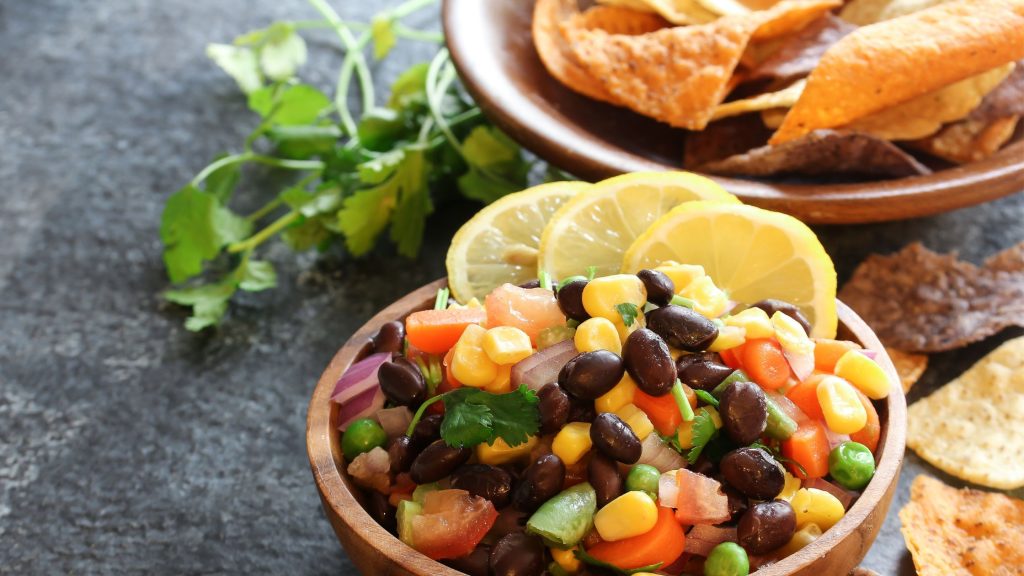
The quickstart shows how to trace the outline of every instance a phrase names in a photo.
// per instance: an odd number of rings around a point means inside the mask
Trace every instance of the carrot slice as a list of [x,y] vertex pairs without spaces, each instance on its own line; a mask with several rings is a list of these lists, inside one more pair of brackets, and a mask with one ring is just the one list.
[[815,367],[818,371],[833,373],[836,362],[848,351],[862,349],[859,345],[850,341],[826,339],[815,339],[814,358],[815,356]]
[[829,472],[828,464],[829,450],[829,444],[825,428],[821,421],[813,420],[801,424],[795,433],[788,439],[782,441],[782,453],[784,457],[797,463],[804,469],[805,474],[796,466],[791,463],[786,463],[792,474],[802,479],[825,477]]
[[479,324],[483,325],[486,321],[486,311],[478,308],[469,308],[465,309],[427,310],[411,313],[406,320],[406,334],[410,344],[423,352],[434,354],[442,354],[446,352],[456,344],[466,327],[471,324]]
[[820,374],[813,374],[802,382],[796,384],[786,393],[786,397],[790,400],[808,416],[813,419],[824,420],[824,415],[817,397],[817,388],[823,376]]
[[867,421],[865,425],[861,430],[850,435],[851,440],[861,443],[870,449],[872,453],[875,453],[880,439],[880,421],[877,411],[869,398],[857,389],[858,395],[867,413]]
[[[676,404],[671,393],[660,396],[651,396],[638,389],[634,393],[633,403],[645,413],[658,432],[663,435],[673,435],[682,421],[682,417],[679,408]],[[696,409],[697,401],[695,392],[683,383],[683,389],[692,408]]]
[[685,534],[682,527],[675,519],[672,509],[659,506],[657,522],[651,530],[643,534],[617,541],[604,541],[588,549],[587,553],[597,559],[625,570],[629,570],[659,563],[664,567],[674,563],[682,554],[685,547]]
[[759,339],[746,342],[739,353],[740,361],[745,370],[752,380],[767,390],[773,390],[783,387],[788,381],[791,374],[788,362],[779,343],[775,340],[765,339]]
[[738,369],[742,369],[737,353],[740,349],[740,347],[736,347],[720,351],[719,355],[722,359],[725,365],[735,370]]

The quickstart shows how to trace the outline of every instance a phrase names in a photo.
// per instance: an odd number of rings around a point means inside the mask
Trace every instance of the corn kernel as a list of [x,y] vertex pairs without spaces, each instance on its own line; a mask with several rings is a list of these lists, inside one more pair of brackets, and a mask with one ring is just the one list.
[[621,355],[622,345],[619,333],[614,323],[610,320],[600,317],[593,317],[581,323],[576,329],[574,340],[576,349],[580,352],[589,352],[603,349]]
[[718,335],[707,350],[714,352],[719,352],[740,346],[746,342],[746,330],[742,327],[725,325],[727,326],[720,327]]
[[844,379],[834,376],[824,376],[817,387],[816,395],[829,429],[838,434],[852,434],[863,429],[867,421],[867,413],[854,387]]
[[774,498],[782,500],[790,501],[796,493],[801,487],[801,480],[786,471],[784,474],[784,485],[782,491]]
[[661,272],[672,280],[675,287],[676,293],[680,293],[683,289],[695,280],[706,275],[704,268],[700,265],[682,264],[672,261],[665,261],[654,269]]
[[492,382],[484,387],[487,392],[494,394],[503,394],[511,391],[511,375],[512,365],[499,365],[497,369],[497,376]]
[[482,346],[487,329],[475,324],[470,324],[464,331],[454,348],[451,364],[452,373],[458,381],[464,385],[479,388],[491,383],[497,377],[497,366],[487,355]]
[[628,403],[614,412],[618,416],[630,427],[639,440],[643,441],[654,429],[653,425],[645,412],[632,403]]
[[552,444],[552,452],[562,460],[567,467],[575,464],[590,450],[592,443],[590,436],[590,423],[572,422],[565,426],[557,433]]
[[478,459],[481,463],[496,466],[510,463],[527,458],[536,446],[538,441],[536,436],[530,436],[526,442],[513,447],[510,446],[500,437],[496,439],[493,445],[489,445],[485,443],[478,444],[476,448],[476,454]]
[[810,522],[794,533],[789,542],[775,552],[778,557],[783,557],[788,556],[800,550],[816,540],[822,535],[822,529],[817,525]]
[[823,531],[827,531],[845,515],[845,510],[841,502],[833,495],[822,490],[811,488],[801,488],[793,497],[790,502],[795,512],[798,529],[812,523],[817,525]]
[[680,291],[680,295],[693,301],[695,311],[709,318],[717,318],[729,310],[729,302],[727,294],[717,287],[709,276],[703,276],[696,279]]
[[595,408],[598,413],[607,412],[614,412],[626,405],[632,403],[637,387],[635,383],[628,373],[624,373],[622,379],[609,391],[595,400]]
[[881,399],[888,396],[891,384],[887,375],[879,364],[862,353],[856,350],[850,350],[843,354],[837,362],[834,370],[836,375],[845,379],[871,399]]
[[518,328],[511,326],[498,326],[487,330],[483,339],[483,348],[490,360],[499,365],[511,365],[531,355],[533,350],[530,338],[525,332]]
[[551,554],[554,561],[566,572],[570,574],[574,574],[580,570],[581,562],[574,554],[575,548],[564,550],[556,548],[549,548]]
[[602,539],[606,541],[617,541],[643,534],[651,530],[657,522],[658,512],[655,502],[644,491],[630,491],[614,499],[598,511],[594,518],[594,525]]
[[765,311],[759,308],[752,307],[728,317],[724,321],[724,325],[744,328],[746,337],[752,339],[762,339],[774,337],[775,331],[771,320]]
[[776,337],[783,349],[793,354],[808,355],[813,354],[815,345],[813,341],[809,337],[803,327],[796,320],[780,311],[776,311],[770,319],[774,328]]
[[587,284],[582,293],[582,303],[589,316],[605,318],[612,321],[621,320],[621,316],[614,306],[625,303],[634,305],[641,310],[646,302],[646,289],[639,278],[631,274],[619,274],[594,279]]

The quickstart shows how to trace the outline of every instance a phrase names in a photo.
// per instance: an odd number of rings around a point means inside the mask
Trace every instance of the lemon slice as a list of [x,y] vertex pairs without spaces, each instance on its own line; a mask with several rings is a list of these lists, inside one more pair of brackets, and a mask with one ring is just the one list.
[[835,338],[837,323],[836,300],[836,273],[832,261],[815,235],[805,224],[790,216],[749,206],[711,202],[691,202],[673,209],[658,220],[630,246],[624,258],[622,272],[635,272],[671,260],[682,263],[702,265],[716,285],[726,291],[731,300],[750,304],[766,298],[780,299],[798,306],[811,322],[813,337]]
[[675,206],[687,201],[704,200],[739,203],[739,200],[710,179],[687,172],[637,172],[614,177],[598,183],[584,193],[578,195],[561,207],[552,217],[541,239],[538,261],[539,269],[547,271],[552,277],[559,280],[575,275],[586,274],[588,267],[595,266],[599,276],[618,273],[622,263],[623,254],[635,239],[652,223]]
[[505,196],[482,209],[461,227],[453,238],[446,257],[449,287],[454,297],[461,302],[466,302],[475,297],[481,299],[494,288],[506,282],[516,284],[538,278],[537,255],[541,234],[552,214],[578,192],[590,187],[588,183],[573,181],[547,183]]

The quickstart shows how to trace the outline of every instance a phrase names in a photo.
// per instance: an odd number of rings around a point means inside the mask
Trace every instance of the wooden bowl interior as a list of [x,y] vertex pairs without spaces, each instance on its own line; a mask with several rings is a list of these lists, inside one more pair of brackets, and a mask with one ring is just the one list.
[[[362,492],[349,479],[344,467],[338,424],[338,406],[330,400],[336,381],[349,366],[371,352],[369,338],[387,321],[404,318],[412,312],[432,306],[437,289],[445,286],[445,280],[438,280],[411,293],[374,316],[348,340],[331,361],[318,382],[309,406],[307,425],[307,448],[311,466],[324,509],[339,540],[356,566],[365,574],[393,574],[425,576],[455,576],[462,574],[430,559],[402,543],[373,520],[365,510]],[[876,403],[882,427],[876,474],[869,485],[840,522],[809,546],[777,563],[757,571],[760,576],[813,576],[846,574],[864,557],[884,521],[897,481],[903,458],[906,427],[906,406],[901,387],[897,383],[886,401]],[[894,382],[899,382],[895,369],[881,344],[864,322],[841,301],[838,305],[840,322],[839,337],[855,341],[876,352],[878,360]]]
[[[619,107],[592,100],[570,90],[549,75],[534,50],[530,29],[534,1],[444,0],[443,21],[449,51],[466,87],[491,120],[531,151],[574,175],[593,181],[630,171],[681,170],[685,132]],[[852,223],[902,219],[938,213],[984,202],[1024,189],[1024,142],[1016,142],[988,159],[966,165],[947,168],[926,176],[852,183],[831,183],[821,180],[789,182],[710,176],[747,203],[792,214],[809,223]]]

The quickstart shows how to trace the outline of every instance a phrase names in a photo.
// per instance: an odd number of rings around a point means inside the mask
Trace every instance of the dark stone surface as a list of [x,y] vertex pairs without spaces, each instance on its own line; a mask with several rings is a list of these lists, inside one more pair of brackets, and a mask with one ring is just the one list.
[[[469,204],[446,205],[429,223],[431,232],[421,259],[411,263],[382,248],[374,260],[352,260],[337,254],[295,256],[278,244],[265,251],[279,268],[280,288],[233,304],[229,320],[221,330],[195,336],[182,329],[183,311],[162,305],[158,295],[166,286],[157,231],[162,202],[218,152],[237,146],[253,122],[232,82],[204,59],[203,47],[280,18],[303,19],[317,17],[303,0],[191,2],[181,0],[0,2],[0,233],[0,572],[13,574],[90,573],[355,573],[323,517],[304,453],[305,408],[317,375],[340,344],[372,313],[411,289],[443,274],[443,252],[458,223],[475,209]],[[911,222],[820,230],[843,279],[868,252],[895,250],[915,238],[938,250],[958,249],[974,261],[1024,238],[1024,196],[1018,195],[989,205]],[[913,572],[893,514],[865,565],[887,574]],[[1006,334],[960,352],[937,356],[912,400],[937,387],[1005,338]],[[340,57],[329,34],[311,34],[311,61],[302,74],[311,83],[330,87]],[[406,44],[377,71],[383,79],[431,53],[429,46]],[[250,208],[275,191],[264,171],[250,170],[246,177]],[[910,453],[893,513],[906,500],[909,479],[928,468]],[[369,3],[344,3],[345,16],[366,20],[373,10]],[[419,23],[437,26],[433,13]]]

